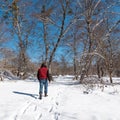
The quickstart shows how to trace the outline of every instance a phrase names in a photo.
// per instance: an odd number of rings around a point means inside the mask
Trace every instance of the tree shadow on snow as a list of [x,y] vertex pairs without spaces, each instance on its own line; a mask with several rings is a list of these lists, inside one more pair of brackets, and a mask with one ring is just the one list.
[[13,91],[13,93],[21,95],[24,95],[32,97],[36,99],[37,99],[37,96],[39,95],[35,94],[25,93],[23,92]]

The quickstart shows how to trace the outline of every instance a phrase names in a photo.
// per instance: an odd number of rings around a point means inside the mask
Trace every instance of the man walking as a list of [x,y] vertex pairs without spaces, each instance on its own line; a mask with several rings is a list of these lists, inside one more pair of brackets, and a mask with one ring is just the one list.
[[45,97],[49,96],[47,95],[48,91],[48,79],[50,83],[49,75],[49,71],[45,63],[42,63],[40,68],[39,68],[37,73],[37,77],[39,81],[39,99],[42,99],[43,89],[44,87],[44,93]]

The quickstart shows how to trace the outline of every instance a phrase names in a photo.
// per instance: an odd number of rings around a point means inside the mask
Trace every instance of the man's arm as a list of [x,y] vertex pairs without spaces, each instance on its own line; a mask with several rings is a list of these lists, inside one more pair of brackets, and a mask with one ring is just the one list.
[[39,81],[39,69],[37,72],[37,78]]
[[49,71],[48,69],[47,73],[47,77],[50,83],[50,80],[51,82]]

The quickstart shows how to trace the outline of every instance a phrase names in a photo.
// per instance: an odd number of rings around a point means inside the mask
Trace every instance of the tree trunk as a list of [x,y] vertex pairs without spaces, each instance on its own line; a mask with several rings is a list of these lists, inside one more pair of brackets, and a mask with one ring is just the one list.
[[53,59],[53,57],[60,42],[61,41],[64,29],[65,18],[66,16],[66,12],[67,11],[63,10],[63,16],[61,28],[59,36],[57,42],[54,47],[52,53],[51,53],[49,61],[48,66],[50,66]]

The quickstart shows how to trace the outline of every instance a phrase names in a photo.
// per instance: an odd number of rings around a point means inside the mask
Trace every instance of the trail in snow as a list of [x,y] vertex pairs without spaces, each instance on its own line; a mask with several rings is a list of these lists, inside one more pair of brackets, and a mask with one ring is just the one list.
[[[19,81],[17,82],[9,83],[11,82],[6,83],[1,83],[4,85],[2,87],[7,90],[8,91],[6,91],[2,93],[4,101],[1,100],[1,104],[3,104],[4,108],[0,108],[0,111],[3,111],[3,116],[1,113],[0,117],[0,120],[58,120],[58,118],[60,114],[58,111],[60,100],[62,97],[62,92],[64,92],[64,86],[53,82],[49,86],[49,95],[48,97],[44,97],[44,95],[42,100],[39,100],[38,97],[38,84],[39,86],[38,82],[28,82]],[[10,105],[10,109],[9,107]],[[6,87],[5,85],[6,84]]]
[[0,83],[0,97],[1,95],[0,102],[0,120],[120,120],[119,113],[120,115],[120,103],[119,105],[120,97],[120,90],[119,86],[109,86],[104,89],[103,93],[100,88],[94,88],[94,90],[92,91],[88,91],[91,93],[87,94],[84,94],[84,91],[86,91],[86,88],[75,81],[73,81],[69,78],[59,77],[55,79],[55,81],[50,84],[49,85],[49,90],[48,97],[43,97],[42,101],[38,99],[38,94],[39,86],[38,82],[28,80],[26,81],[3,82]]

